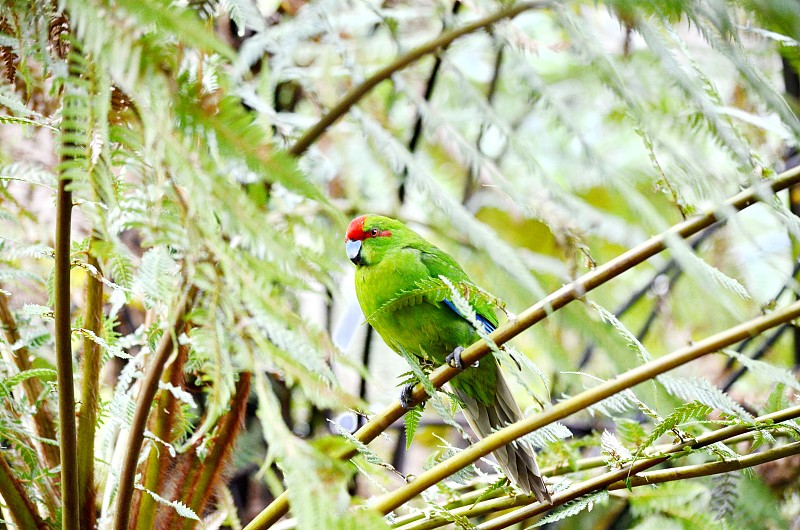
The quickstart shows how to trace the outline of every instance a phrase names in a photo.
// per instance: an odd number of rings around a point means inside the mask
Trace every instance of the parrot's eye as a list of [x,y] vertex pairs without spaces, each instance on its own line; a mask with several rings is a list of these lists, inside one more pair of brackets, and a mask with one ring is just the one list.
[[370,230],[370,234],[373,238],[374,237],[378,236],[379,232],[380,231],[376,228],[374,228]]

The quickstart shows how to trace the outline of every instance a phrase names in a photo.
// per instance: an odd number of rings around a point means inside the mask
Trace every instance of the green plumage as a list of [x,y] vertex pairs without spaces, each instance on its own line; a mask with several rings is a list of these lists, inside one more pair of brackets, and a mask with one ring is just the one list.
[[[444,302],[453,295],[440,278],[446,278],[467,296],[477,315],[495,327],[498,323],[491,301],[472,285],[464,271],[453,258],[398,221],[377,215],[367,215],[354,219],[347,232],[348,253],[356,265],[355,286],[357,297],[367,320],[394,351],[404,350],[436,365],[445,364],[445,358],[458,347],[466,348],[481,338],[472,324]],[[519,410],[502,377],[495,359],[491,355],[482,360],[477,367],[470,367],[450,381],[450,386],[465,404],[465,415],[476,433],[482,437],[518,419]],[[523,450],[509,445],[501,455],[499,450],[496,455],[509,476],[526,492],[535,491],[540,499],[550,499],[538,473],[532,450],[525,445]]]

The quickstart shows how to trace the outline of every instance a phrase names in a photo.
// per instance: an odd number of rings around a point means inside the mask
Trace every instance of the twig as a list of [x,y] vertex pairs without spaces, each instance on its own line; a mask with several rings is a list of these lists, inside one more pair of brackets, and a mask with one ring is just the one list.
[[[722,214],[735,210],[741,210],[761,200],[769,191],[778,192],[800,181],[800,167],[779,174],[773,181],[765,181],[743,191],[723,203],[718,209],[709,211],[702,215],[685,221],[658,235],[651,238],[607,263],[600,266],[561,288],[518,315],[517,320],[507,322],[494,331],[490,336],[496,345],[501,345],[545,318],[554,311],[585,295],[586,293],[650,258],[666,248],[668,237],[688,237],[717,222],[717,210]],[[406,412],[402,405],[397,401],[375,416],[353,435],[361,442],[368,444],[389,427]],[[284,492],[246,526],[245,530],[267,529],[288,512],[288,493]],[[473,344],[462,352],[462,362],[474,364],[491,351],[487,343],[482,340]],[[460,372],[444,364],[429,375],[430,382],[438,389]],[[416,385],[411,396],[413,406],[428,397],[422,385]],[[357,453],[355,449],[335,453],[332,458],[348,458]]]
[[690,466],[686,466],[643,473],[631,477],[627,484],[623,480],[612,484],[607,488],[611,490],[622,489],[632,485],[632,487],[707,476],[735,471],[773,461],[800,453],[800,442],[794,442],[786,445],[757,453],[726,460]]
[[[178,398],[167,389],[162,389],[155,402],[154,420],[151,430],[155,438],[171,443],[175,441],[173,432],[175,425],[179,422],[180,406]],[[169,452],[165,450],[151,450],[145,463],[143,481],[145,489],[157,493],[162,493],[162,485],[167,472],[173,465]],[[157,514],[157,503],[149,494],[143,492],[140,496],[138,505],[134,502],[136,508],[133,518],[136,530],[149,530],[156,527],[154,522]],[[165,377],[173,387],[180,388],[183,383],[183,371],[188,355],[188,345],[179,346],[177,356],[167,369],[167,373]]]
[[185,326],[185,317],[193,305],[198,289],[192,284],[175,310],[174,320],[170,329],[165,330],[154,356],[150,363],[143,379],[137,400],[136,407],[128,438],[128,442],[121,471],[113,530],[127,530],[130,515],[136,469],[148,415],[165,365],[171,354],[175,345]]
[[553,3],[547,0],[541,0],[532,2],[525,2],[503,8],[495,13],[474,21],[461,27],[442,34],[437,38],[407,52],[388,65],[380,69],[360,84],[352,88],[313,126],[303,134],[289,150],[290,154],[297,157],[301,156],[329,127],[347,113],[350,108],[380,83],[396,72],[412,64],[423,57],[432,53],[448,45],[453,41],[463,36],[490,26],[502,20],[512,18],[525,11],[545,7]]

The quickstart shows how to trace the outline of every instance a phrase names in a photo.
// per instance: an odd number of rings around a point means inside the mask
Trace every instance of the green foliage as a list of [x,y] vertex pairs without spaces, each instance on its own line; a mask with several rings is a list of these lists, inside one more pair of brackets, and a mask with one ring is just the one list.
[[665,433],[675,428],[692,420],[701,420],[711,413],[712,408],[702,403],[695,401],[696,402],[687,403],[679,407],[661,422],[657,424],[647,439],[640,445],[640,449],[647,448]]
[[[782,93],[779,53],[797,67],[798,12],[791,2],[608,1],[539,8],[436,48],[435,74],[431,56],[414,58],[356,101],[342,102],[343,96],[414,47],[505,7],[491,2],[458,5],[351,3],[338,0],[279,4],[239,0],[178,3],[156,0],[29,2],[0,0],[0,436],[13,478],[53,529],[61,514],[56,445],[58,392],[54,382],[53,273],[54,197],[60,175],[70,179],[73,202],[70,302],[76,382],[84,382],[84,342],[100,346],[103,377],[96,384],[95,483],[103,485],[91,510],[110,524],[134,409],[161,341],[174,340],[170,363],[183,356],[179,375],[155,383],[178,402],[166,436],[152,434],[168,414],[160,404],[151,406],[143,451],[160,451],[158,465],[190,485],[192,471],[178,465],[186,454],[209,455],[241,371],[253,372],[258,422],[247,420],[248,459],[276,494],[288,485],[293,514],[301,528],[380,528],[387,524],[379,512],[349,509],[421,467],[418,453],[455,454],[451,437],[462,435],[453,397],[431,385],[428,366],[406,354],[412,382],[422,382],[434,411],[429,427],[423,404],[405,413],[405,441],[389,434],[371,446],[342,431],[372,482],[351,487],[356,470],[315,446],[329,413],[355,409],[376,417],[398,368],[374,337],[369,368],[361,365],[353,335],[336,324],[351,300],[341,242],[347,217],[369,211],[400,217],[459,260],[475,284],[428,280],[377,310],[383,314],[449,299],[483,336],[477,312],[522,310],[682,219],[710,207],[725,224],[697,248],[675,236],[666,239],[672,270],[661,256],[643,264],[619,263],[627,272],[564,311],[545,307],[549,318],[506,346],[489,345],[507,372],[522,410],[548,410],[561,399],[761,313],[790,303],[798,233],[796,198],[762,192],[765,204],[737,214],[720,206],[724,199],[780,171],[785,146],[796,146],[800,131],[795,99]],[[524,437],[540,449],[542,466],[567,473],[554,492],[593,476],[592,466],[622,467],[670,432],[692,437],[722,426],[754,427],[752,411],[777,412],[797,405],[793,350],[785,337],[762,352],[761,337],[724,354],[749,373],[723,392],[717,383],[733,376],[708,358],[587,407],[582,415],[548,425]],[[782,528],[797,517],[797,503],[778,485],[744,474],[636,489],[611,502],[601,490],[551,512],[540,524],[558,521],[561,528],[584,528],[628,502],[629,527]],[[463,485],[428,489],[422,505],[429,515],[468,528],[476,521],[453,511],[506,491],[479,467],[454,472]],[[189,528],[202,516],[210,521],[231,511],[224,494],[196,510],[167,474],[153,489],[136,482],[161,516]],[[753,444],[766,451],[798,433],[796,421],[759,426]],[[102,282],[101,331],[87,329],[87,278]],[[338,109],[345,115],[317,136],[302,156],[291,156],[296,140]],[[409,470],[388,467],[393,443],[406,444]],[[733,458],[742,447],[714,445],[711,455]],[[198,293],[185,313],[175,308],[190,286]],[[350,383],[375,368],[360,398]],[[710,453],[695,450],[676,457],[700,464]],[[149,460],[135,450],[133,462]]]

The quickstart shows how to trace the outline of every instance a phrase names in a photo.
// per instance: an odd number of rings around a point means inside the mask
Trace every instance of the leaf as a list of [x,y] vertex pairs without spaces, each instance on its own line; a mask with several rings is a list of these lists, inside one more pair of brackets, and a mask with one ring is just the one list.
[[719,389],[704,378],[689,378],[661,375],[657,379],[669,393],[685,401],[697,401],[711,407],[743,420],[749,421],[754,418],[740,405]]
[[525,435],[521,438],[519,442],[528,443],[537,448],[543,449],[549,445],[573,436],[569,428],[559,422],[554,422]]
[[624,338],[631,349],[637,352],[642,362],[650,362],[653,358],[651,354],[629,329],[610,312],[601,306],[593,302],[589,301],[589,305],[600,314],[602,319],[612,325],[617,332]]
[[25,304],[23,307],[23,313],[29,316],[36,317],[48,320],[54,318],[54,311],[49,307],[41,305],[35,304]]
[[182,517],[198,521],[200,521],[199,517],[186,505],[179,501],[170,501],[145,488],[141,484],[136,484],[135,488],[146,493],[158,503],[172,508]]
[[412,446],[413,439],[422,416],[423,405],[419,404],[406,412],[403,418],[405,427],[406,449],[407,450]]
[[639,451],[650,446],[660,437],[667,432],[691,420],[697,420],[702,419],[712,412],[712,407],[697,401],[685,404],[678,407],[668,416],[661,422],[655,426],[649,437],[645,440],[639,448]]
[[389,466],[383,460],[363,443],[357,439],[345,428],[335,421],[328,419],[329,422],[339,434],[347,439],[357,450],[361,455],[365,457],[366,461],[371,464],[381,466]]
[[0,380],[0,398],[4,398],[10,395],[11,388],[24,381],[31,378],[37,378],[45,380],[54,380],[57,374],[54,370],[50,369],[38,368],[40,369],[31,369],[20,372],[4,379]]
[[447,424],[455,428],[460,432],[463,430],[442,401],[436,388],[424,372],[417,358],[405,350],[401,348],[399,352],[409,365],[412,373],[418,382],[422,384],[429,397],[428,400],[439,415]]
[[609,430],[604,430],[601,436],[601,447],[603,451],[603,456],[606,463],[610,468],[614,467],[619,468],[634,457],[631,453]]
[[757,359],[753,359],[747,356],[730,349],[726,349],[722,352],[734,359],[747,369],[752,373],[761,377],[767,381],[779,383],[800,392],[800,381],[791,373],[787,370]]
[[606,502],[608,498],[608,491],[604,490],[586,495],[565,504],[547,515],[541,519],[534,525],[529,528],[534,528],[565,519],[576,515],[584,511],[591,511],[596,504],[601,504]]

